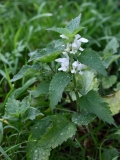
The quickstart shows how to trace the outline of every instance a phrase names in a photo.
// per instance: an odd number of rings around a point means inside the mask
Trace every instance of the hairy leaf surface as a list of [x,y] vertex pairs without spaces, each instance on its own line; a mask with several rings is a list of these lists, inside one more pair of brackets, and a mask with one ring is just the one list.
[[[40,160],[48,160],[48,158],[50,154],[51,149],[53,149],[59,145],[60,145],[69,138],[73,136],[76,132],[76,128],[74,124],[66,119],[67,118],[62,115],[53,115],[55,116],[48,117],[40,121],[32,128],[31,135],[29,140],[27,154],[28,152],[28,159],[31,160],[39,159]],[[35,154],[36,153],[38,154]]]
[[103,67],[103,63],[102,60],[101,60],[96,52],[90,49],[85,49],[78,58],[78,61],[83,64],[84,64],[93,68],[97,71],[104,76],[107,76],[107,73],[104,66]]
[[50,104],[52,111],[61,99],[62,98],[62,94],[66,86],[68,85],[72,78],[68,73],[62,72],[58,72],[60,73],[55,74],[51,82],[50,81],[49,93],[50,97],[49,95],[50,100]]
[[100,97],[98,93],[95,91],[90,91],[87,95],[80,97],[79,101],[80,103],[80,107],[83,109],[85,109],[92,113],[96,114],[98,117],[104,121],[108,122],[109,124],[113,124],[115,125],[113,118],[112,118],[110,109],[108,105],[106,104],[108,103],[105,103],[104,99]]

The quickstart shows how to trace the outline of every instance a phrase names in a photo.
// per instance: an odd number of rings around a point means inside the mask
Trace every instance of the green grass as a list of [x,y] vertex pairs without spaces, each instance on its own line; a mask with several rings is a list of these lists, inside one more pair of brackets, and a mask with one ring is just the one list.
[[[30,129],[33,123],[28,121],[25,125],[21,122],[16,122],[12,123],[8,121],[4,121],[2,117],[5,111],[5,105],[11,93],[21,87],[23,87],[23,91],[17,95],[19,100],[28,94],[27,90],[32,89],[34,83],[34,79],[27,87],[26,83],[28,79],[24,78],[13,84],[10,80],[21,68],[21,67],[27,63],[28,58],[28,54],[38,48],[43,48],[54,39],[58,38],[59,34],[45,30],[54,26],[59,27],[64,27],[71,19],[75,17],[80,13],[82,13],[81,25],[87,27],[80,34],[85,38],[89,39],[89,43],[86,46],[91,48],[99,52],[99,54],[103,54],[103,51],[110,40],[114,37],[120,44],[120,2],[116,0],[114,1],[110,0],[106,1],[100,0],[90,1],[84,0],[80,1],[64,0],[59,1],[59,0],[50,1],[44,0],[26,0],[19,1],[15,0],[0,1],[0,62],[1,60],[0,69],[0,121],[3,122],[3,140],[0,147],[0,160],[26,160],[26,147]],[[77,159],[86,160],[106,160],[103,155],[108,152],[104,150],[107,149],[115,148],[118,150],[113,152],[117,155],[117,151],[120,152],[119,139],[119,134],[115,135],[114,133],[120,130],[120,122],[118,122],[118,128],[109,125],[104,123],[99,120],[95,120],[94,122],[90,124],[86,127],[79,127],[74,141],[71,139],[64,143],[60,146],[55,149],[51,152],[50,160],[79,160]],[[119,71],[120,61],[118,58],[114,63],[112,63],[108,69],[109,75],[114,75],[118,78],[115,84],[108,89],[101,88],[100,93],[103,95],[113,93],[120,79]],[[117,55],[120,54],[118,49]]]

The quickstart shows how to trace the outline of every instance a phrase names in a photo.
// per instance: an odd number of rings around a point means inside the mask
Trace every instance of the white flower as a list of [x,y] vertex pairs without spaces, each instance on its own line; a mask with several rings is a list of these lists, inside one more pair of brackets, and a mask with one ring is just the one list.
[[59,62],[61,63],[61,68],[57,69],[60,71],[67,71],[69,68],[69,57],[66,52],[63,52],[63,54],[67,57],[65,58],[59,58],[54,61]]
[[67,46],[65,50],[66,52],[70,52],[71,48],[71,44],[69,43],[67,43]]
[[89,41],[85,38],[80,38],[82,37],[78,34],[76,34],[75,37],[74,42],[72,44],[72,51],[69,53],[74,54],[78,51],[77,50],[83,51],[84,50],[81,46],[82,41],[83,43],[87,43]]
[[70,39],[68,37],[62,34],[63,35],[60,35],[61,38],[66,39]]
[[73,70],[72,68],[71,73],[77,73],[77,72],[82,75],[82,70],[87,67],[85,65],[80,63],[81,62],[75,61],[72,63],[72,66]]

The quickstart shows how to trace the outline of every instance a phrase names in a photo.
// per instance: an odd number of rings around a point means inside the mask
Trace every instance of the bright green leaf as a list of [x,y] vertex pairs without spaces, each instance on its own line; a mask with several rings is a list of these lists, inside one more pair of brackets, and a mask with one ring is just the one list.
[[78,58],[78,61],[83,64],[84,64],[93,68],[97,71],[104,76],[108,75],[107,74],[107,73],[104,66],[103,67],[103,63],[102,60],[101,60],[96,52],[90,49],[85,49]]
[[50,83],[49,92],[50,97],[49,95],[51,109],[53,110],[58,103],[58,101],[59,103],[62,97],[62,94],[66,86],[68,85],[72,78],[68,73],[62,72],[58,72],[60,73],[55,74],[53,78]]
[[103,156],[103,160],[114,160],[112,159],[116,160],[114,159],[118,160],[115,158],[119,156],[119,153],[117,149],[115,148],[110,148],[108,149],[104,149],[103,155],[101,156]]
[[3,126],[1,121],[0,123],[0,144],[1,144],[3,137]]

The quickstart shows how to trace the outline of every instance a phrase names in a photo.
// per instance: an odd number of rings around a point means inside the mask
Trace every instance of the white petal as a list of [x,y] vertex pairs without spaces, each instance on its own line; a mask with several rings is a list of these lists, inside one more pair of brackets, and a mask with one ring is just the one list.
[[80,38],[81,36],[78,34],[76,34],[75,37],[76,40]]
[[85,50],[81,47],[78,49],[81,51]]
[[84,38],[80,38],[80,41],[86,43],[88,42],[88,39]]
[[60,35],[61,38],[66,39],[70,39],[68,37],[64,35]]

